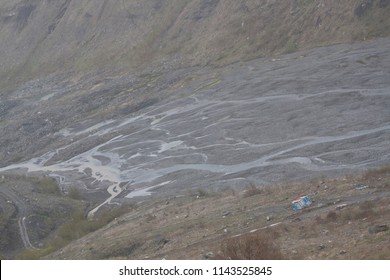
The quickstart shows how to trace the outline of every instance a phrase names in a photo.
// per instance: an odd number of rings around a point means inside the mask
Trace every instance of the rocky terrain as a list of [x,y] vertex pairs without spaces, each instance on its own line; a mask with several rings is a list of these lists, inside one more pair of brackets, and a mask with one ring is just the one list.
[[[244,191],[208,192],[194,192],[165,199],[146,200],[127,213],[119,217],[105,227],[78,240],[45,258],[50,259],[231,259],[390,259],[390,168],[387,167],[357,175],[328,179],[304,181],[296,184],[278,184],[255,187],[253,186]],[[309,195],[313,202],[310,207],[302,211],[293,212],[291,202],[303,195]]]
[[[1,89],[0,94],[0,175],[4,176],[0,183],[1,229],[8,236],[21,235],[11,246],[7,238],[1,241],[2,254],[8,257],[29,257],[21,249],[30,248],[38,258],[51,253],[75,238],[67,233],[75,223],[86,230],[76,236],[99,234],[102,225],[88,222],[101,219],[108,223],[126,208],[114,213],[109,212],[123,204],[133,209],[141,205],[136,215],[144,215],[151,221],[155,219],[154,211],[165,203],[173,208],[190,207],[193,198],[209,193],[241,192],[254,186],[270,186],[284,182],[294,182],[353,174],[389,164],[390,114],[390,71],[389,6],[387,1],[262,1],[141,1],[65,1],[2,1],[0,8]],[[74,255],[54,253],[53,257],[80,258],[145,257],[138,254],[116,253],[105,247],[106,254],[88,254],[72,251]],[[375,185],[378,195],[366,195],[353,203],[364,202],[387,197],[387,193]],[[270,208],[278,212],[282,209],[278,196],[269,196]],[[331,197],[336,202],[338,195],[348,202],[350,193],[340,190]],[[49,215],[50,209],[57,209],[58,204],[63,205],[65,215]],[[118,247],[137,244],[128,240],[108,246]],[[265,195],[254,209],[268,205]],[[227,212],[233,205],[219,199]],[[381,201],[376,213],[382,213],[386,203]],[[38,235],[37,220],[45,230]],[[122,230],[135,226],[125,221]],[[171,198],[180,198],[179,204],[171,204]],[[203,216],[217,210],[205,208]],[[51,190],[52,178],[58,186]],[[198,255],[172,256],[198,258]],[[209,203],[217,199],[214,195],[208,198]],[[286,222],[290,215],[279,218]],[[286,195],[289,187],[281,187]],[[55,239],[56,234],[62,238],[61,242]],[[284,198],[293,199],[294,193]]]
[[264,1],[248,0],[233,1],[205,0],[123,0],[119,1],[107,0],[97,2],[92,0],[79,1],[65,0],[2,0],[0,8],[0,69],[1,85],[11,87],[17,84],[60,71],[68,70],[81,74],[99,69],[122,69],[126,71],[156,67],[222,65],[244,60],[310,48],[317,46],[366,40],[390,35],[389,20],[390,5],[388,0],[347,0],[343,1],[331,0],[286,0],[280,1],[268,0]]

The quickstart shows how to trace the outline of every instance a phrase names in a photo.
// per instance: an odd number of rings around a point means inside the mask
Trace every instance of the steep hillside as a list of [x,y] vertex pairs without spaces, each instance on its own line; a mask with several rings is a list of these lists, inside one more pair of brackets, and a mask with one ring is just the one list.
[[362,40],[390,35],[390,5],[388,0],[348,0],[344,1],[302,0],[265,1],[245,0],[238,1],[200,0],[149,0],[116,1],[108,0],[101,1],[41,0],[2,0],[0,7],[0,75],[2,84],[22,80],[65,69],[71,69],[81,72],[110,67],[118,67],[128,69],[150,66],[151,64],[180,66],[213,64],[220,65],[270,54],[289,52],[314,46]]
[[[183,211],[176,209],[191,207],[191,200],[214,192],[216,196],[224,191],[235,193],[254,185],[270,186],[278,191],[279,197],[271,199],[267,192],[252,204],[254,212],[268,204],[271,215],[275,215],[274,210],[287,214],[292,212],[282,205],[308,192],[316,194],[317,183],[299,184],[294,194],[287,195],[291,190],[291,184],[277,187],[273,183],[347,174],[390,163],[389,139],[390,131],[390,72],[389,38],[360,43],[325,47],[269,58],[258,59],[219,68],[204,67],[135,75],[126,74],[114,76],[109,72],[72,79],[59,75],[53,75],[28,82],[0,101],[2,117],[0,124],[0,155],[1,173],[0,190],[9,189],[0,201],[0,206],[6,214],[1,220],[2,233],[20,232],[25,242],[20,242],[13,247],[3,246],[5,256],[14,256],[24,244],[45,249],[24,252],[21,257],[39,257],[58,248],[56,238],[49,240],[54,235],[64,239],[60,245],[93,231],[112,220],[112,214],[102,223],[99,217],[118,204],[142,205],[131,224],[121,226],[119,234],[126,233],[119,243],[107,238],[103,245],[100,238],[84,239],[70,245],[80,248],[79,243],[84,243],[83,253],[70,247],[64,251],[58,251],[53,257],[79,258],[144,257],[142,243],[147,241],[150,252],[163,247],[172,240],[184,241],[179,237],[201,232],[194,226],[210,230],[209,223],[213,223],[216,235],[212,235],[214,245],[224,236],[225,220],[217,220],[215,209],[197,211],[200,220],[194,224],[188,223]],[[58,225],[51,226],[41,239],[35,237],[38,219],[15,228],[18,224],[14,217],[22,221],[37,207],[53,214],[59,206],[54,199],[43,200],[34,194],[34,188],[23,196],[35,198],[31,206],[23,208],[24,203],[11,195],[20,191],[21,182],[13,181],[11,174],[20,173],[38,177],[45,175],[55,178],[61,190],[56,192],[61,199],[75,189],[85,201],[84,215],[72,219],[57,231]],[[362,202],[387,196],[387,168],[375,180],[375,184],[357,179],[332,184],[332,194],[324,187],[318,212],[328,200],[338,204],[340,196],[346,202],[354,202],[361,189],[368,192],[362,198]],[[358,230],[353,223],[353,232],[347,250],[353,247],[354,240],[360,240],[362,247],[366,246],[365,240],[370,240],[380,247],[387,239],[371,235],[363,240],[358,237],[369,227],[386,223],[386,218],[381,213],[388,213],[388,200],[384,199],[373,213],[367,213],[376,220],[362,222],[357,213]],[[145,240],[136,238],[127,227],[150,233]],[[339,257],[338,245],[321,257]],[[236,220],[230,226],[235,228],[234,234],[240,234],[241,223]],[[174,225],[160,232],[166,219],[161,217],[169,218]],[[175,250],[184,244],[173,243],[165,248]],[[198,250],[196,255],[169,255],[169,257],[200,257]],[[315,244],[322,248],[322,235],[318,235]],[[185,219],[176,232],[177,217]],[[161,206],[169,208],[170,213],[158,212]],[[376,258],[375,252],[369,248],[368,258]],[[347,227],[349,217],[344,216],[341,221]],[[288,250],[291,239],[286,239],[284,250]],[[340,183],[345,186],[346,193],[339,192]],[[97,218],[97,223],[86,221],[87,217]],[[208,201],[214,206],[217,199],[213,196]],[[256,229],[267,226],[263,223],[256,223]],[[354,212],[359,212],[360,205],[353,205]],[[206,233],[191,240],[198,242]],[[104,236],[98,231],[89,236]],[[197,250],[209,246],[203,242]],[[16,208],[21,209],[18,215],[13,214]],[[282,220],[287,221],[290,216],[283,216]],[[178,199],[178,205],[169,202]],[[153,253],[147,256],[160,257]],[[291,229],[299,231],[299,226]],[[110,231],[109,236],[116,236]]]
[[[51,253],[53,258],[84,258],[205,257],[203,250],[223,238],[267,227],[271,220],[289,225],[291,216],[290,201],[309,192],[318,202],[311,213],[303,212],[289,229],[297,238],[292,239],[283,232],[287,227],[277,228],[283,239],[281,252],[291,259],[301,257],[290,251],[307,239],[306,228],[316,227],[313,244],[303,250],[302,257],[340,258],[357,256],[371,242],[386,249],[377,256],[375,247],[368,248],[367,258],[388,257],[388,233],[364,236],[368,227],[388,228],[389,167],[362,176],[344,177],[335,181],[325,179],[387,165],[390,161],[390,0],[291,0],[243,1],[223,0],[94,0],[0,0],[0,233],[0,258],[38,258]],[[345,241],[352,255],[337,252],[338,245],[321,244],[324,232],[333,228],[334,239]],[[350,207],[353,215],[332,211],[341,198]],[[197,249],[189,255],[181,254],[188,245]],[[355,232],[344,236],[341,229]],[[311,254],[314,247],[322,252]]]
[[[390,259],[389,227],[390,179],[390,168],[386,167],[359,175],[342,177],[336,180],[315,180],[296,184],[252,187],[243,192],[231,192],[215,193],[211,192],[195,193],[185,196],[146,202],[97,231],[85,236],[52,254],[47,256],[48,259],[157,259],[269,259]],[[293,212],[290,202],[303,194],[309,194],[314,201],[313,205],[303,211]]]

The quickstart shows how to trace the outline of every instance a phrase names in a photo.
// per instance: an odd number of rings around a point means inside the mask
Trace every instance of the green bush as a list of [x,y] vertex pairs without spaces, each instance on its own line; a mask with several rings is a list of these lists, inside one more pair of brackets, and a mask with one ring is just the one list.
[[56,249],[63,247],[72,241],[80,238],[105,226],[116,218],[134,208],[132,205],[125,205],[103,212],[94,219],[88,219],[84,213],[80,212],[75,212],[71,217],[70,221],[61,226],[58,230],[56,236],[51,243],[51,246]]

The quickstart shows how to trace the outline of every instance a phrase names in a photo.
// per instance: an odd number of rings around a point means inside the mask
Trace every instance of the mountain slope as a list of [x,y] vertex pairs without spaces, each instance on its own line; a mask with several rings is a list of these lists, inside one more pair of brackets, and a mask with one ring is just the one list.
[[324,1],[320,0],[270,1],[259,1],[249,0],[235,1],[203,0],[97,1],[88,0],[82,1],[61,0],[57,1],[22,0],[16,1],[2,0],[0,8],[0,78],[13,81],[17,79],[22,80],[65,69],[73,69],[81,72],[110,67],[123,67],[127,69],[150,66],[153,62],[159,65],[163,62],[179,66],[214,64],[220,65],[270,54],[295,51],[299,49],[342,42],[349,42],[390,35],[390,6],[387,0],[368,0]]
[[[209,245],[201,242],[212,223],[214,234],[207,242],[214,243],[228,233],[219,212],[232,211],[240,195],[227,204],[224,195],[220,201],[216,197],[225,191],[236,194],[247,188],[258,194],[255,185],[269,186],[260,189],[276,188],[275,198],[267,191],[251,201],[251,212],[241,207],[239,220],[232,220],[233,233],[241,234],[241,220],[250,223],[263,207],[271,215],[284,212],[279,218],[286,222],[290,217],[288,206],[282,204],[310,191],[316,194],[317,183],[294,187],[274,183],[348,174],[389,163],[390,108],[390,55],[389,18],[390,0],[333,1],[301,0],[291,1],[139,0],[105,1],[37,0],[11,1],[0,1],[0,179],[0,231],[5,235],[0,241],[0,253],[13,258],[23,247],[47,249],[32,251],[34,257],[42,256],[91,231],[97,231],[55,253],[52,257],[88,258],[145,257],[141,243],[145,241],[150,256],[161,258],[164,251],[152,252],[162,248],[176,250],[197,244],[183,243],[182,237],[199,232],[195,227],[203,227],[205,233],[187,241],[199,242],[201,250]],[[323,188],[316,213],[322,214],[324,203],[338,203],[341,196],[349,203],[362,202],[383,197],[374,213],[369,213],[376,223],[384,223],[388,200],[388,168],[369,181],[356,177],[344,179],[328,192],[327,184]],[[95,230],[129,209],[114,206],[127,204],[135,211],[124,216],[116,232],[111,230],[116,221],[100,231]],[[359,226],[354,241],[372,221],[359,222],[359,205],[352,205]],[[148,240],[134,238],[128,228],[149,232]],[[198,199],[209,195],[207,202],[218,207],[203,212],[204,203]],[[117,244],[114,239],[101,242],[102,232],[119,237]],[[23,235],[11,247],[6,244],[15,233]],[[266,225],[266,218],[247,229],[256,230]],[[195,221],[188,211],[195,203],[197,208]],[[339,255],[333,251],[317,255],[325,258]],[[167,222],[174,224],[161,233],[160,226]],[[284,250],[295,247],[287,237]],[[60,218],[54,223],[60,205],[64,205]],[[187,257],[177,251],[169,257]],[[379,246],[386,240],[371,238]],[[14,197],[19,192],[26,204]],[[74,250],[82,242],[83,252]],[[348,216],[340,215],[341,221],[348,221]],[[197,252],[190,256],[197,258],[203,255]],[[305,226],[311,227],[315,217]],[[299,224],[291,230],[299,231]]]

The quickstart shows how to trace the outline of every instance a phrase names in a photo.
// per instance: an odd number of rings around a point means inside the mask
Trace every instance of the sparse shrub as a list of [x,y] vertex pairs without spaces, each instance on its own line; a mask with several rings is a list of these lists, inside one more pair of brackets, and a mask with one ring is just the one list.
[[133,209],[133,205],[129,204],[109,210],[105,211],[92,220],[87,219],[83,212],[79,211],[74,212],[71,217],[70,221],[64,224],[57,230],[56,235],[52,241],[45,248],[41,250],[31,250],[27,249],[21,252],[17,257],[17,259],[40,259],[46,255],[51,253],[68,244],[72,241],[80,238],[105,226],[116,218],[125,213]]
[[326,220],[329,222],[335,222],[337,220],[338,216],[336,212],[332,211],[330,211],[326,216]]
[[265,260],[280,259],[284,259],[283,255],[278,247],[275,243],[273,238],[270,234],[262,233],[257,233],[255,234],[248,234],[241,236],[227,239],[222,242],[221,247],[221,253],[215,257],[218,259],[243,260]]
[[95,218],[96,219],[88,220],[87,217],[81,212],[75,212],[72,217],[70,221],[62,226],[60,228],[57,233],[58,240],[55,240],[58,245],[62,243],[67,243],[73,240],[78,239],[87,234],[101,228],[109,223],[113,220],[118,216],[122,214],[121,208],[120,208],[104,212],[100,216]]
[[295,42],[291,41],[287,43],[285,53],[288,54],[296,52],[299,50],[299,46],[297,42]]
[[262,193],[263,191],[254,184],[252,182],[247,190],[245,190],[243,197],[249,197],[257,195]]
[[208,194],[205,190],[201,189],[198,189],[197,194],[199,197],[206,197]]
[[82,196],[80,190],[76,187],[72,187],[69,189],[68,196],[68,197],[76,200],[81,200],[82,198]]
[[156,219],[156,216],[150,213],[148,213],[145,217],[145,221],[148,222],[150,222]]
[[318,215],[316,215],[314,219],[315,219],[316,224],[321,224],[325,223],[324,219],[320,216]]
[[9,222],[10,222],[9,218],[5,217],[6,216],[2,213],[0,213],[0,248],[3,248],[7,246],[11,242],[12,238],[12,233],[10,230],[10,226]]
[[58,195],[60,194],[60,190],[56,182],[53,178],[49,177],[44,177],[38,180],[38,192],[48,194]]
[[357,220],[372,217],[376,215],[376,212],[374,211],[375,203],[372,201],[368,201],[364,202],[360,205],[359,206],[349,210],[348,212],[343,213],[343,216],[344,220]]
[[357,210],[353,214],[353,218],[356,219],[362,219],[371,217],[375,215],[374,206],[375,208],[375,203],[372,201],[366,201],[362,203]]

